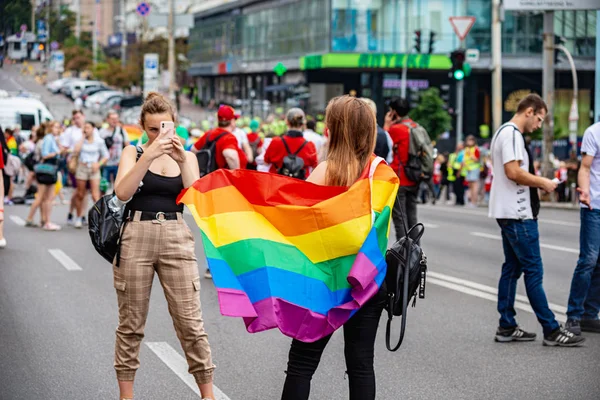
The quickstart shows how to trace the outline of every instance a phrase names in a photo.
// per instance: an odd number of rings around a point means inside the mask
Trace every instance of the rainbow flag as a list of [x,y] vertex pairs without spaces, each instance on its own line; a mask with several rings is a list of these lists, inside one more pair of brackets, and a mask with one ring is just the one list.
[[221,313],[226,316],[243,317],[248,331],[254,333],[278,327],[285,335],[307,342],[315,341],[331,333],[341,326],[366,302],[376,294],[384,280],[387,267],[385,261],[392,210],[399,184],[398,176],[379,157],[374,159],[356,183],[349,188],[322,186],[279,175],[246,170],[219,170],[200,179],[179,195],[178,202],[187,205],[201,231],[204,250],[218,295]]

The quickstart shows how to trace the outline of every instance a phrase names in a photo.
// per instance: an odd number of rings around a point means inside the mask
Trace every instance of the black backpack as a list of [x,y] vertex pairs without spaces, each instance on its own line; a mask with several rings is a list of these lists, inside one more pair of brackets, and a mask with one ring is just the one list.
[[[406,219],[403,212],[402,219],[405,226],[406,235],[395,242],[386,253],[387,272],[385,277],[388,294],[388,302],[386,306],[388,317],[386,332],[386,346],[389,351],[397,351],[402,343],[406,325],[406,313],[408,304],[412,298],[415,307],[417,292],[420,299],[425,297],[425,292],[427,265],[427,258],[418,244],[424,232],[424,224],[418,223],[409,230],[406,225]],[[395,347],[391,347],[391,323],[394,316],[402,316],[399,340]]]
[[[116,255],[117,259],[116,267],[119,267],[119,257],[121,237],[124,227],[125,220],[124,216],[125,212],[125,205],[117,199],[115,194],[110,194],[100,198],[88,212],[88,230],[93,246],[100,255],[109,262],[112,263]],[[136,147],[137,152],[136,163],[143,153],[143,149],[140,146]]]
[[123,142],[122,146],[123,148],[126,147],[125,138],[125,137],[122,131],[123,128],[121,127],[116,127],[111,135],[112,136],[107,137],[104,139],[106,147],[110,150],[114,143],[114,137],[116,133],[117,129],[120,129],[120,134],[121,134],[123,138]]
[[[207,137],[207,139],[204,146],[198,151],[196,155],[198,162],[200,173],[200,178],[218,169],[215,154],[217,141],[222,137],[230,132],[224,132],[219,135],[212,141]],[[211,133],[206,133],[209,135]]]
[[304,160],[300,157],[297,156],[303,148],[307,143],[306,139],[296,152],[292,153],[289,148],[283,136],[281,139],[288,154],[284,157],[281,168],[279,168],[278,173],[282,175],[304,180],[305,178]]

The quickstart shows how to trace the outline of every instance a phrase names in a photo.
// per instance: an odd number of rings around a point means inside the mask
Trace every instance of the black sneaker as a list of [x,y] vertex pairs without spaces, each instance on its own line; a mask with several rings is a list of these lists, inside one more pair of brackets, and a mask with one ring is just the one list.
[[574,347],[580,346],[584,343],[585,339],[584,337],[576,335],[561,326],[553,332],[544,338],[543,343],[544,346]]
[[578,320],[572,319],[568,319],[566,323],[565,328],[577,336],[581,335],[581,331],[580,321]]
[[596,319],[583,319],[580,321],[581,331],[586,332],[600,333],[600,320]]
[[518,326],[517,327],[507,328],[498,327],[495,338],[495,342],[501,342],[524,341],[534,341],[537,336],[535,333],[530,333],[523,330]]

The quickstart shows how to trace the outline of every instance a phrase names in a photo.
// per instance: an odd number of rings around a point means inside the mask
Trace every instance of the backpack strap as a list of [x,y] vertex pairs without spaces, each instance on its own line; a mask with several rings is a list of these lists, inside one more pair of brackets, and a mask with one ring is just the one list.
[[292,154],[295,156],[297,156],[299,153],[308,142],[305,139],[304,142],[302,144],[295,153]]
[[290,155],[292,154],[292,153],[288,146],[288,145],[283,136],[281,136],[281,139],[286,150],[289,156]]
[[211,141],[208,137],[205,143],[204,148],[206,148],[213,144],[214,143],[218,142],[217,141],[228,133],[230,132],[223,132],[220,134],[213,140]]

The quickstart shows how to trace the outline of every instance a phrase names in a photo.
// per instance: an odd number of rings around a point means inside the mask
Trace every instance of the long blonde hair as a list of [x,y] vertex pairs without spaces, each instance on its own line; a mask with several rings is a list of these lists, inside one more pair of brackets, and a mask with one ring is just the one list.
[[332,99],[326,109],[325,125],[329,131],[329,140],[327,160],[326,184],[334,186],[350,186],[358,179],[366,166],[375,148],[377,130],[376,115],[366,102],[355,97],[344,95]]

